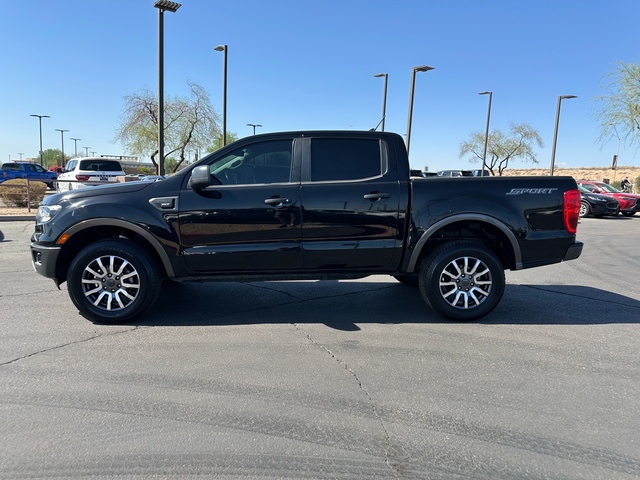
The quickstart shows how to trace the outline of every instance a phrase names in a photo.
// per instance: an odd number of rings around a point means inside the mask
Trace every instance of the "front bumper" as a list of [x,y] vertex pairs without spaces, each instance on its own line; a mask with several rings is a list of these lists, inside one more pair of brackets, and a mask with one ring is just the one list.
[[57,260],[61,250],[61,246],[46,246],[34,243],[31,243],[31,254],[33,269],[39,274],[47,278],[56,279],[57,281],[56,270]]
[[620,211],[619,204],[613,205],[606,203],[595,203],[591,205],[591,211],[592,215],[597,216],[613,216],[618,215],[619,211]]

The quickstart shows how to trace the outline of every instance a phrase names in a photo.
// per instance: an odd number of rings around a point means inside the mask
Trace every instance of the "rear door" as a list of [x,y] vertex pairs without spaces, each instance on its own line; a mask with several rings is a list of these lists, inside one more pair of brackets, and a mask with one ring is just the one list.
[[257,140],[220,157],[214,157],[209,165],[209,172],[221,182],[198,192],[186,187],[181,193],[179,201],[179,228],[186,262],[189,268],[197,272],[285,271],[302,269],[300,186],[300,169],[296,157],[293,139]]
[[395,162],[390,160],[391,152],[385,140],[371,136],[356,137],[321,137],[306,139],[302,175],[303,220],[302,235],[305,269],[316,270],[393,270],[402,246],[399,212],[400,192],[399,176]]

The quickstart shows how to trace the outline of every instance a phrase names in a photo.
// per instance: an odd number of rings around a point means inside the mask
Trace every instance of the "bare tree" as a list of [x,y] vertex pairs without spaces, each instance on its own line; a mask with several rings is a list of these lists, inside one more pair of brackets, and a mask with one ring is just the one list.
[[[533,150],[534,144],[541,148],[545,146],[538,132],[526,123],[518,124],[511,123],[508,137],[500,131],[495,130],[489,134],[487,146],[487,158],[486,165],[491,174],[501,176],[508,167],[510,160],[518,158],[535,164],[539,163]],[[482,162],[485,139],[485,132],[473,132],[469,140],[460,144],[459,158],[469,156],[469,162]]]
[[601,134],[597,141],[604,144],[615,135],[620,135],[629,145],[640,144],[640,64],[619,62],[614,70],[605,75],[602,87],[606,93],[595,98],[593,115],[600,124]]
[[157,170],[160,162],[164,163],[165,159],[172,156],[177,156],[174,173],[186,159],[186,152],[206,149],[219,134],[219,117],[212,106],[207,92],[199,85],[189,81],[190,93],[189,98],[173,97],[165,98],[165,155],[163,159],[156,159],[158,152],[158,137],[157,96],[146,88],[139,92],[124,97],[124,110],[115,138],[121,141],[131,153],[149,157]]

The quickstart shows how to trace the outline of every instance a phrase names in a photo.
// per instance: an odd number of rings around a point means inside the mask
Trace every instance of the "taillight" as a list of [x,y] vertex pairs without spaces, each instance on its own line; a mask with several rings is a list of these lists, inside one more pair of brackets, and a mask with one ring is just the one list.
[[76,175],[76,179],[79,181],[88,181],[90,177],[89,175]]
[[572,190],[569,190],[564,193],[563,218],[565,227],[568,233],[575,234],[577,230],[577,226],[579,217],[580,202],[581,200],[580,191],[576,189]]

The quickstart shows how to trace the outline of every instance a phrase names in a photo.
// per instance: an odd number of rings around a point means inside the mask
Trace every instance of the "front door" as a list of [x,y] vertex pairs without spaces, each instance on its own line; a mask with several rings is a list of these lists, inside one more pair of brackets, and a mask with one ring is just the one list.
[[299,171],[293,168],[293,140],[260,141],[247,145],[221,157],[213,159],[209,166],[210,172],[219,183],[198,192],[191,189],[183,189],[179,202],[179,225],[186,263],[194,272],[237,272],[263,270],[284,271],[302,268],[300,197]]

